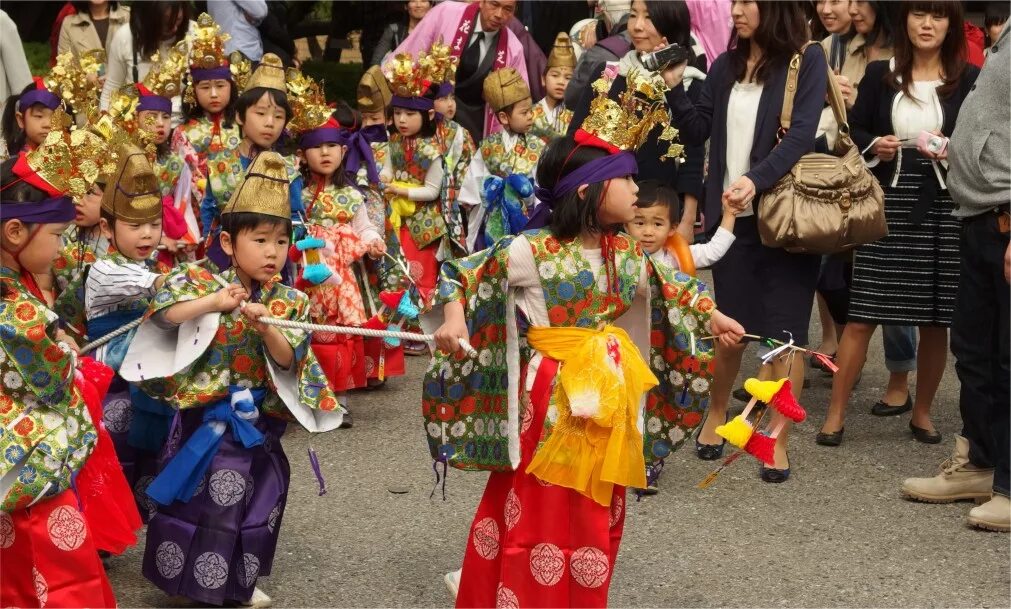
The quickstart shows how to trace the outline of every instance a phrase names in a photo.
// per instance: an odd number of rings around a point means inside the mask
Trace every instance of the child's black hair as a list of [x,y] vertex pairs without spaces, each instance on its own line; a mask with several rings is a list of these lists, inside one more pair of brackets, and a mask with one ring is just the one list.
[[670,222],[674,226],[678,224],[680,217],[681,202],[676,191],[657,180],[651,180],[636,181],[639,189],[635,206],[641,209],[650,208],[656,206],[662,206],[667,209]]
[[273,103],[285,111],[285,125],[292,118],[292,109],[288,101],[285,93],[275,89],[262,87],[255,87],[239,95],[235,102],[235,118],[242,118],[242,123],[246,123],[245,116],[248,109],[253,106],[262,98],[265,93],[269,95]]
[[987,46],[991,46],[994,41],[990,40],[986,28],[1003,25],[1009,18],[1009,13],[1011,13],[1011,9],[1006,1],[991,1],[985,6],[984,17],[984,30]]
[[19,98],[24,94],[37,88],[34,82],[27,86],[20,92],[9,96],[5,102],[2,118],[0,118],[0,131],[2,131],[8,152],[12,157],[17,155],[25,145],[27,140],[26,132],[18,125],[16,118],[16,114],[19,110],[18,105]]
[[[514,110],[517,104],[525,100],[520,100],[518,101],[503,107],[494,113],[497,119],[498,114],[503,112],[507,114],[511,118],[513,110]],[[526,99],[531,99],[531,103],[533,98],[523,98]]]
[[[361,114],[341,99],[336,104],[331,116],[335,119],[340,127],[352,130],[361,128],[362,122]],[[337,188],[342,188],[346,186],[356,186],[354,182],[346,172],[347,153],[344,153],[341,163],[331,177],[330,183]],[[306,188],[312,188],[312,173],[306,161],[300,168]]]
[[[221,112],[222,120],[221,126],[230,129],[233,125],[238,97],[238,88],[235,82],[229,80],[230,86],[230,94],[229,99],[225,107]],[[194,104],[184,104],[183,109],[185,122],[196,119],[199,120],[205,116],[205,111],[196,100],[196,87],[198,83],[189,83],[193,91],[194,100]]]
[[31,185],[14,174],[13,169],[17,161],[16,155],[0,163],[0,185],[3,189],[2,196],[3,201],[10,203],[35,203],[43,201],[50,197],[46,192]]
[[267,224],[272,227],[283,225],[285,228],[285,233],[290,236],[292,232],[292,222],[290,218],[280,218],[276,216],[251,212],[236,212],[221,215],[221,228],[223,232],[228,232],[232,239],[234,244],[236,238],[243,232],[255,230],[262,224]]
[[[430,116],[428,111],[419,111],[422,118],[422,125],[420,130],[416,137],[430,138],[435,136],[437,128],[437,122],[435,118]],[[396,126],[392,122],[394,106],[392,103],[388,108],[387,113],[387,118],[390,123],[388,130],[390,134],[398,133]],[[434,103],[438,90],[436,85],[430,85],[423,97],[430,100]]]
[[[572,239],[584,232],[600,232],[604,230],[598,219],[598,207],[604,196],[606,181],[589,184],[584,197],[580,198],[576,191],[570,192],[554,203],[549,226],[554,236],[560,239]],[[548,189],[553,188],[565,175],[594,160],[606,156],[607,152],[598,148],[587,146],[581,146],[573,152],[577,145],[570,137],[554,139],[542,153],[537,169],[537,184]]]

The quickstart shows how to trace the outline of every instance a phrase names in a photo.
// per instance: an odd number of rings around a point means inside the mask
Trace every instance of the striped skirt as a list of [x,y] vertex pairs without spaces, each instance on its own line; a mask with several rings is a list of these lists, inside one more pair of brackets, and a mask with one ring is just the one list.
[[953,203],[949,193],[938,188],[936,198],[920,223],[911,221],[909,216],[925,191],[934,190],[928,180],[937,180],[929,163],[921,158],[904,165],[896,187],[884,187],[885,213],[889,234],[879,241],[859,247],[855,250],[848,321],[883,325],[950,326],[959,279],[959,256],[960,222],[952,215]]

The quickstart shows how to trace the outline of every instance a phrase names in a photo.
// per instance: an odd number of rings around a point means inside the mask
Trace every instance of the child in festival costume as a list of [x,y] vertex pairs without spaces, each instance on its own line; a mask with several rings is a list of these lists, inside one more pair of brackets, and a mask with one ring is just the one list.
[[[367,213],[364,194],[353,182],[360,163],[373,164],[369,142],[356,138],[360,117],[344,103],[340,104],[332,113],[317,83],[300,75],[289,82],[294,115],[289,127],[298,138],[299,157],[305,172],[307,188],[303,189],[303,205],[305,209],[306,238],[298,241],[292,251],[297,263],[302,262],[297,287],[308,294],[310,301],[310,317],[315,324],[363,326],[369,317],[361,289],[368,280],[360,262],[366,254],[376,259],[385,253],[385,243],[379,228],[373,224]],[[366,386],[365,341],[382,343],[384,339],[366,339],[362,337],[329,333],[315,333],[312,338],[312,348],[342,406],[347,410],[347,390]],[[345,415],[342,427],[352,427],[352,422],[349,410]],[[370,301],[368,309],[373,312],[377,305]]]
[[52,128],[51,118],[53,113],[62,103],[60,96],[49,90],[41,77],[35,77],[32,83],[18,94],[12,95],[5,101],[4,110],[0,126],[8,153],[13,159],[20,151],[33,149],[42,143]]
[[[432,458],[457,468],[492,470],[467,543],[457,607],[604,607],[624,522],[625,486],[645,486],[644,450],[655,460],[669,454],[700,421],[707,398],[713,347],[701,338],[712,333],[728,344],[738,341],[745,330],[718,311],[707,289],[695,279],[651,263],[631,238],[615,231],[634,217],[636,159],[629,151],[661,116],[663,85],[652,80],[640,87],[645,99],[601,100],[575,138],[558,138],[550,144],[537,171],[541,204],[529,223],[536,229],[502,239],[489,249],[444,265],[439,298],[445,305],[446,324],[435,333],[438,348],[454,355],[436,357],[426,376],[422,398]],[[476,362],[457,352],[457,339],[466,337],[479,353]],[[648,389],[645,434],[636,425]]]
[[74,164],[65,142],[58,136],[51,147],[45,142],[33,152],[4,162],[0,169],[0,317],[0,378],[0,423],[5,431],[0,437],[0,564],[4,565],[0,585],[0,605],[24,607],[116,607],[116,602],[98,555],[92,522],[83,516],[71,484],[95,449],[99,437],[82,392],[89,391],[86,379],[75,377],[73,358],[64,333],[56,328],[57,315],[47,307],[33,276],[48,274],[59,249],[61,235],[75,215],[74,205],[67,193]]
[[[366,205],[370,219],[378,227],[387,227],[387,206],[379,190],[380,186],[371,176],[376,175],[381,171],[388,152],[388,122],[387,112],[392,96],[389,84],[379,66],[372,66],[363,75],[357,87],[356,100],[362,123],[362,132],[366,134],[372,149],[374,164],[374,175],[365,164],[358,168],[357,183],[366,191]],[[399,284],[399,280],[390,282],[392,273],[383,263],[375,266],[383,277],[377,279],[384,288],[392,288]],[[385,230],[387,250],[393,252],[400,252],[399,240],[388,226]]]
[[271,600],[256,586],[258,577],[270,574],[290,479],[290,469],[280,439],[289,420],[295,420],[313,432],[333,430],[341,424],[342,411],[310,349],[307,332],[266,325],[260,319],[271,317],[309,323],[309,299],[299,291],[281,284],[276,278],[287,257],[291,228],[287,163],[279,154],[265,150],[258,155],[221,215],[221,247],[233,264],[219,278],[199,266],[186,265],[170,276],[154,298],[147,316],[132,342],[120,374],[155,395],[167,397],[178,410],[162,458],[162,470],[146,491],[159,506],[148,527],[143,574],[163,591],[213,605],[233,603],[267,606]]
[[[234,192],[235,180],[242,177],[258,153],[271,150],[277,145],[292,114],[287,95],[285,71],[280,58],[268,52],[245,82],[239,82],[242,91],[236,102],[236,121],[241,129],[242,139],[237,147],[223,150],[214,160],[213,167],[209,167],[210,178],[201,206],[201,227],[210,244],[207,250],[208,259],[219,269],[227,269],[230,263],[228,256],[224,254],[217,236],[220,231],[219,217]],[[301,199],[303,182],[294,156],[284,156],[289,182],[290,217],[296,221],[303,212]],[[219,182],[214,175],[223,177]]]
[[219,27],[207,13],[201,13],[187,38],[190,49],[189,77],[184,94],[186,121],[180,129],[197,153],[204,176],[211,167],[206,162],[218,153],[238,147],[241,137],[238,127],[234,124],[232,115],[237,97],[237,90],[234,83],[230,63],[223,47],[231,36],[221,32]]
[[83,271],[100,257],[109,252],[110,245],[109,241],[102,232],[100,224],[100,208],[107,176],[100,176],[84,196],[74,197],[75,213],[73,223],[63,235],[63,244],[59,254],[53,264],[54,283],[57,296],[55,300],[54,309],[60,316],[61,324],[76,336],[85,336],[86,332],[83,307],[84,296],[83,289]]
[[469,210],[467,238],[469,251],[478,251],[490,246],[506,235],[516,234],[523,229],[533,205],[533,178],[538,160],[545,147],[544,140],[531,134],[532,118],[530,88],[514,68],[505,68],[491,73],[483,82],[484,99],[494,111],[503,128],[500,132],[487,136],[482,142],[468,169],[459,198],[460,204]]
[[677,232],[680,210],[680,203],[676,192],[654,180],[639,182],[639,191],[634,220],[625,227],[628,233],[639,241],[642,248],[652,259],[688,274],[694,274],[695,269],[711,266],[723,257],[735,240],[733,231],[736,218],[735,208],[725,204],[721,223],[708,243],[689,245],[682,235]]
[[[157,186],[157,178],[144,151],[131,144],[118,151],[118,164],[107,185],[101,203],[101,230],[112,246],[111,251],[97,260],[85,274],[83,305],[89,339],[95,340],[143,316],[156,292],[163,285],[169,266],[156,262],[154,252],[161,238],[163,205]],[[125,477],[134,489],[138,507],[145,521],[153,515],[154,507],[143,491],[157,472],[157,456],[164,443],[174,412],[165,402],[155,400],[116,375],[103,401],[103,422],[110,434]],[[94,357],[118,373],[127,350],[135,334],[135,330],[118,336],[96,350]]]
[[439,261],[451,257],[447,229],[442,212],[446,180],[445,163],[436,133],[434,102],[436,88],[433,84],[438,67],[421,55],[416,63],[410,55],[400,54],[391,61],[388,79],[394,94],[391,101],[393,121],[388,154],[384,159],[381,175],[388,207],[390,225],[399,238],[401,249],[408,263],[411,275],[425,304],[429,304],[436,288]]
[[565,107],[564,94],[567,86],[572,77],[577,60],[567,33],[559,33],[549,54],[542,82],[546,95],[533,108],[533,123],[531,133],[544,139],[546,143],[555,137],[561,137],[567,133],[573,114],[572,110]]

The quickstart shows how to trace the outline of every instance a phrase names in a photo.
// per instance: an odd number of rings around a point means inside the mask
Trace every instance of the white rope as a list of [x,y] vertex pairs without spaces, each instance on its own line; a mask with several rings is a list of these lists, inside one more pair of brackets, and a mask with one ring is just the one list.
[[[384,330],[379,330],[368,328],[316,324],[276,318],[262,317],[257,321],[273,326],[310,331],[327,332],[376,338],[391,338],[410,341],[427,342],[434,342],[434,335]],[[478,352],[464,339],[460,338],[459,343],[468,355],[476,357]]]
[[113,339],[139,326],[143,321],[143,316],[95,340],[85,344],[80,350],[80,354],[85,354],[107,343]]

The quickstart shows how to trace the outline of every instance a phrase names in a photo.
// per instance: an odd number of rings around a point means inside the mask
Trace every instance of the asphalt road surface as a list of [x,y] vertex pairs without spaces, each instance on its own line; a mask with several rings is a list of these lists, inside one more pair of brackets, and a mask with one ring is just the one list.
[[[930,446],[914,442],[908,430],[908,415],[884,419],[870,415],[870,406],[881,396],[886,379],[879,337],[874,339],[865,372],[852,400],[842,447],[820,447],[813,442],[828,403],[831,379],[816,371],[801,401],[810,414],[790,438],[792,478],[781,486],[760,482],[756,461],[747,455],[730,466],[711,487],[701,491],[695,487],[715,466],[697,459],[688,445],[667,462],[659,495],[636,502],[630,498],[623,541],[610,591],[611,607],[1011,607],[1008,535],[968,529],[964,520],[972,504],[929,505],[903,501],[898,490],[905,476],[932,475],[953,446],[953,434],[960,430],[957,380],[950,362],[934,406],[934,423],[944,435],[943,444]],[[434,481],[420,414],[420,381],[427,359],[409,358],[407,376],[390,381],[384,389],[352,394],[355,427],[313,438],[330,491],[320,498],[306,455],[309,433],[291,430],[283,440],[292,467],[292,483],[272,575],[258,584],[280,607],[444,607],[452,605],[441,576],[460,566],[471,519],[487,475],[450,470],[445,499],[430,499]],[[110,563],[109,574],[121,607],[178,606],[140,575],[144,541]],[[758,364],[750,348],[744,363]]]

